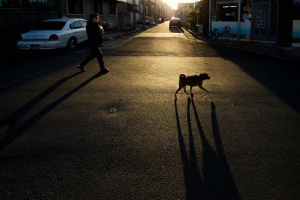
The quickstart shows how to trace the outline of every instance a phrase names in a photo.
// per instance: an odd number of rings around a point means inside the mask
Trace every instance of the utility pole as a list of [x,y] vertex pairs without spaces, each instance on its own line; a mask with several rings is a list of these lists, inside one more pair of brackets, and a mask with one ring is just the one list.
[[238,17],[237,32],[237,41],[241,40],[240,39],[240,34],[241,20],[241,0],[239,0],[238,3]]
[[197,31],[196,28],[196,0],[194,2],[194,25],[195,33]]
[[212,21],[211,16],[211,10],[212,8],[211,7],[212,3],[211,5],[211,0],[209,0],[209,9],[208,7],[209,11],[209,25],[208,36],[210,39],[211,29],[211,25]]
[[148,8],[147,4],[148,4],[147,0],[142,0],[143,14],[144,22],[143,29],[146,29],[146,16],[147,12],[146,14]]

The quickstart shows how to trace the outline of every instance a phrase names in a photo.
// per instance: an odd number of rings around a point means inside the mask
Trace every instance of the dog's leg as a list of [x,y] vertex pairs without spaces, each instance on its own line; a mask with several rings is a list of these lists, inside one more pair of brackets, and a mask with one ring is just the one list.
[[175,93],[175,97],[176,95],[178,92],[178,91],[182,89],[181,85],[176,91]]
[[192,86],[190,86],[190,93],[192,93]]
[[186,86],[183,87],[186,94],[190,94],[186,91]]
[[209,90],[208,90],[202,87],[204,86],[200,85],[199,84],[199,88],[207,92],[209,92]]

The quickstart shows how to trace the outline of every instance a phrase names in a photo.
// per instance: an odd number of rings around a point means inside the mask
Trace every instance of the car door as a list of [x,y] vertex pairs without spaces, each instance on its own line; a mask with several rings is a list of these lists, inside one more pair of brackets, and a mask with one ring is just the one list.
[[86,29],[87,21],[85,20],[79,20],[80,23],[82,27],[80,31],[82,32],[82,37],[83,35],[82,39],[82,42],[87,40],[88,39],[87,36]]
[[79,20],[75,20],[77,21],[74,21],[70,23],[70,27],[72,30],[73,34],[77,39],[77,43],[80,43],[84,41],[86,37],[86,31],[85,27],[83,27]]

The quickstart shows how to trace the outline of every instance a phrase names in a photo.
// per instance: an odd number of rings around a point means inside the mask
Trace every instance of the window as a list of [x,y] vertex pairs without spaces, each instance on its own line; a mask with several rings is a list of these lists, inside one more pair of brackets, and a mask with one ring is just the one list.
[[79,21],[75,21],[71,23],[70,26],[71,29],[75,29],[82,28],[82,26],[80,22]]
[[80,20],[80,22],[83,28],[86,28],[87,22],[82,20]]
[[116,3],[114,2],[110,2],[109,7],[109,15],[116,15]]
[[69,14],[83,14],[83,0],[68,0],[68,10]]
[[103,15],[103,1],[101,0],[102,1],[96,0],[94,0],[94,13],[98,13],[99,15]]
[[237,21],[238,19],[238,5],[235,3],[222,3],[222,4],[218,2],[216,6],[216,20],[219,21]]

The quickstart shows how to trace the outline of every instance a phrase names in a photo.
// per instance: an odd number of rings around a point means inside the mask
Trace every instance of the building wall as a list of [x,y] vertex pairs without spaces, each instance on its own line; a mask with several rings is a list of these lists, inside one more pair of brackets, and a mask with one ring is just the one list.
[[[225,14],[224,16],[228,16],[228,20],[219,18],[222,13],[218,13],[223,6],[238,6],[238,0],[203,0],[205,6],[205,2],[211,4],[210,11],[211,9],[210,24],[210,31],[217,27],[220,31],[229,21],[232,26],[231,30],[231,34],[236,35],[241,34],[238,36],[242,39],[268,41],[272,41],[280,46],[291,47],[292,43],[300,41],[297,37],[300,35],[299,31],[300,9],[300,0],[287,1],[285,0],[266,0],[262,1],[258,0],[241,0],[241,11],[240,22],[238,22],[238,8],[232,8],[231,12]],[[188,15],[190,14],[181,12],[182,15],[186,14],[187,22],[187,26],[191,25]],[[264,17],[258,14],[262,12],[267,15]],[[179,4],[179,11],[181,11],[183,4]],[[201,15],[197,19],[201,20]],[[294,1],[294,10],[292,5]],[[192,26],[187,28],[193,28]],[[193,23],[198,23],[198,21]]]
[[17,38],[20,34],[29,30],[45,19],[55,18],[60,17],[60,7],[58,1],[54,0],[50,0],[42,3],[34,2],[35,1],[25,3],[22,1],[0,1],[0,37],[13,38]]
[[61,5],[61,15],[64,17],[75,18],[79,18],[88,19],[89,14],[92,12],[93,12],[93,5],[92,0],[87,0],[83,1],[83,13],[81,14],[73,14],[69,12],[68,5],[68,0],[61,0],[60,3],[61,1],[60,7]]
[[[92,0],[84,0],[83,3],[83,13],[81,14],[70,14],[68,10],[68,0],[61,0],[61,8],[62,16],[71,17],[69,18],[74,18],[78,17],[79,18],[83,18],[88,20],[89,16],[90,13],[94,13],[94,4]],[[107,1],[102,1],[103,3],[103,13],[104,14],[100,15],[100,21],[112,24],[113,26],[117,26],[118,23],[117,14],[115,15],[109,15],[109,2]]]

